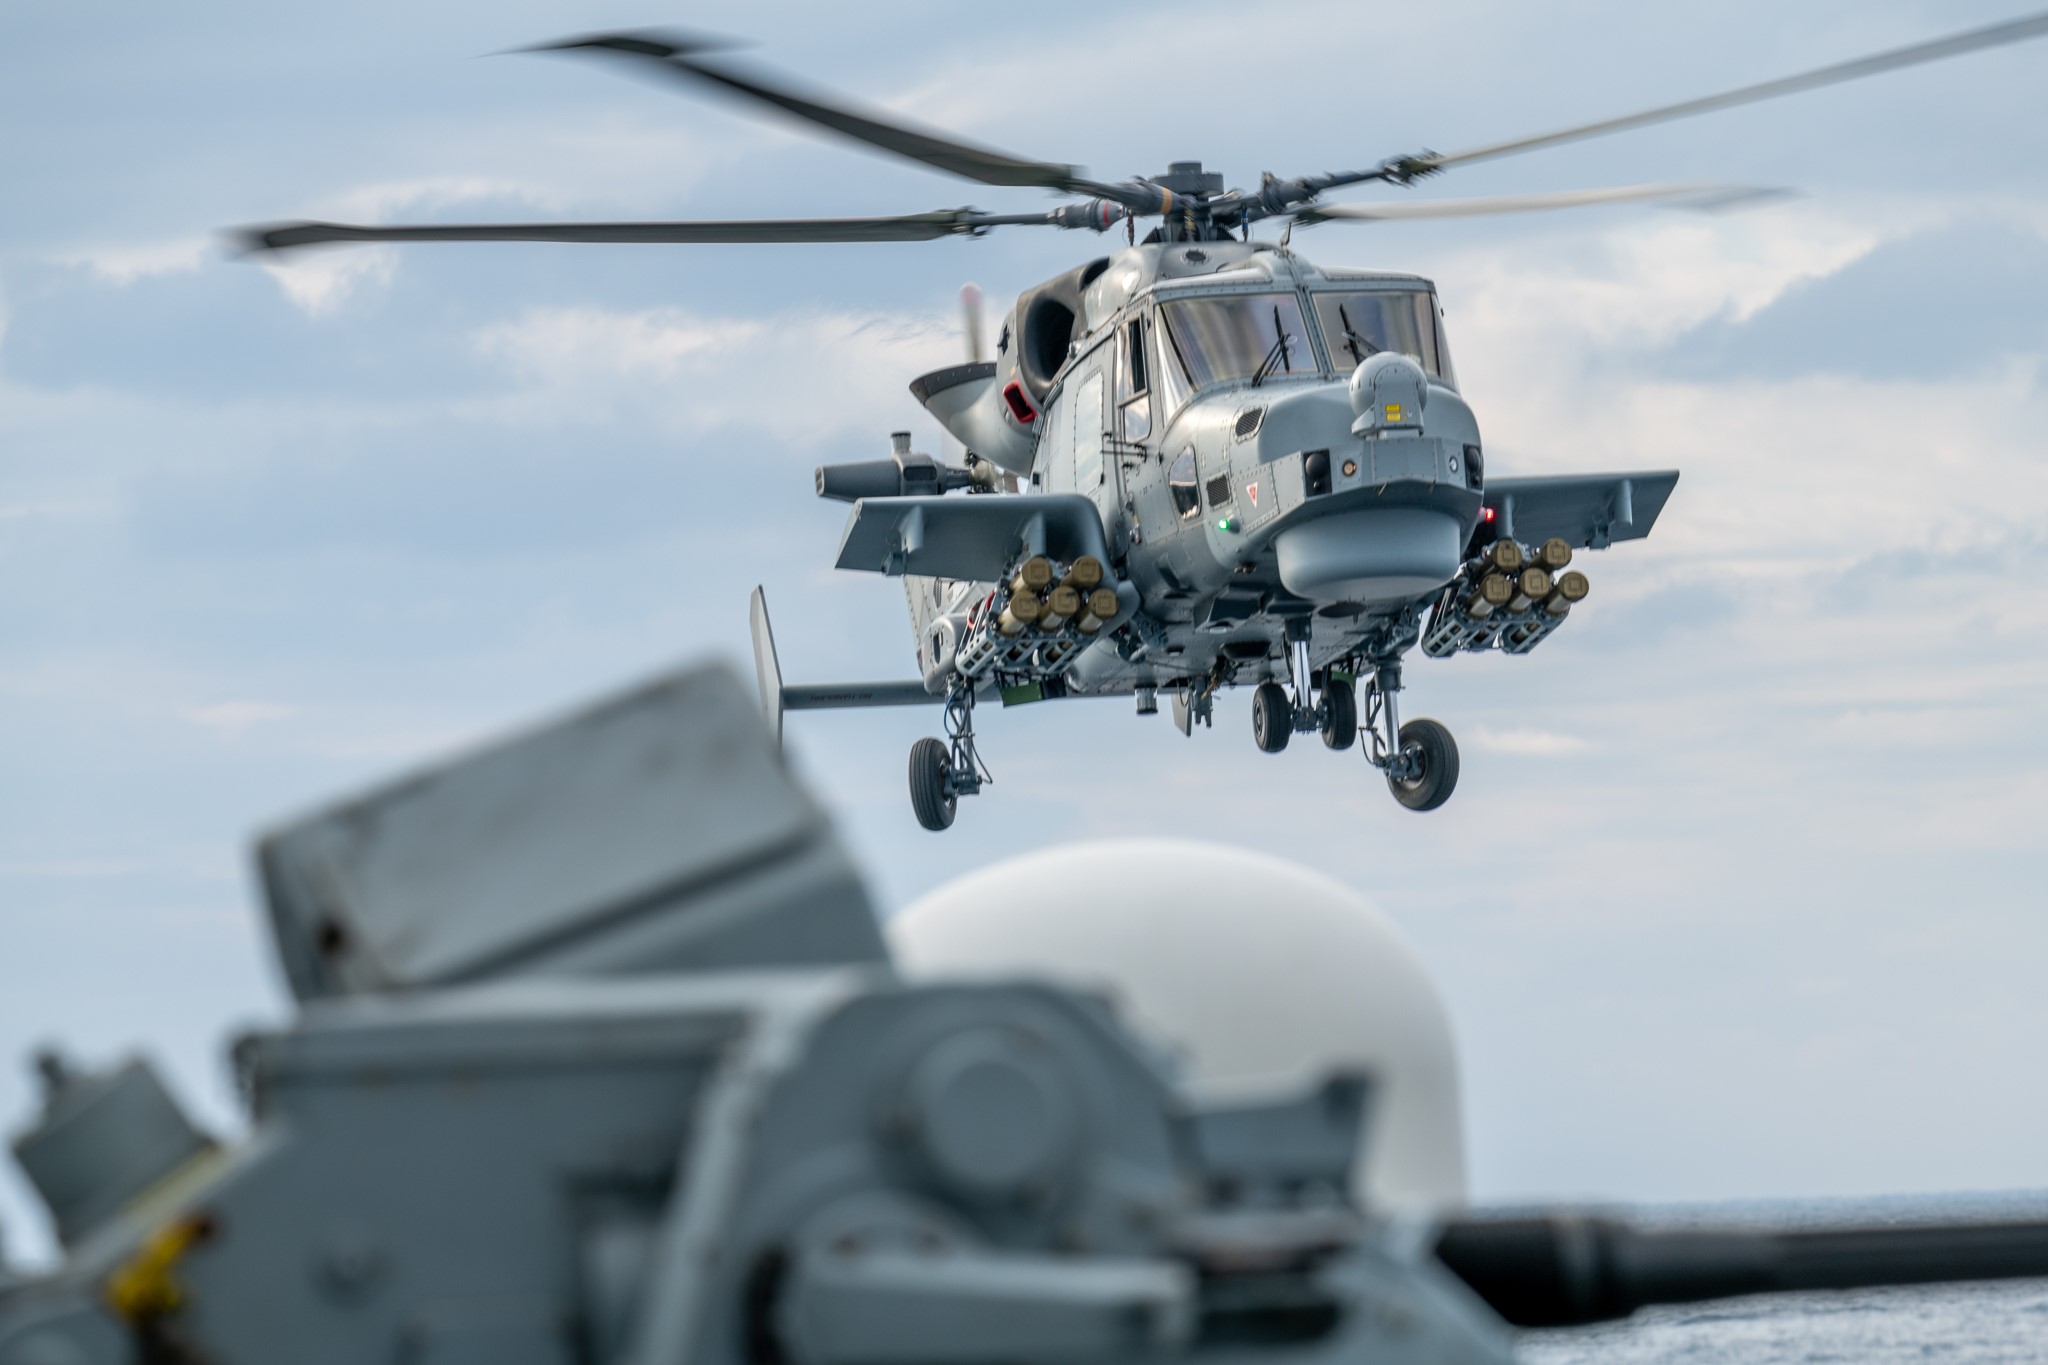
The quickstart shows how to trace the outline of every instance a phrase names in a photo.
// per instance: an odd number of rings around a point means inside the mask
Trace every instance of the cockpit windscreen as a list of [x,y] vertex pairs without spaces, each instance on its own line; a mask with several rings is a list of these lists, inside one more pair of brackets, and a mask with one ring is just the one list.
[[1320,372],[1296,294],[1290,292],[1197,297],[1171,300],[1162,305],[1169,344],[1195,389],[1230,380],[1289,375],[1313,375]]
[[1447,365],[1441,351],[1433,297],[1426,291],[1323,290],[1311,294],[1317,319],[1337,373],[1345,376],[1369,355],[1388,350],[1402,353],[1419,363],[1430,376],[1448,382]]

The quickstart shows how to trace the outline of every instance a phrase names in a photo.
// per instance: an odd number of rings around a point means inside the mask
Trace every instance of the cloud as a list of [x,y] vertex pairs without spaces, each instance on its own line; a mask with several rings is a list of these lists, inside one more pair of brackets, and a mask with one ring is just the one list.
[[634,414],[679,434],[731,427],[755,430],[807,447],[863,425],[878,430],[914,404],[904,391],[909,378],[957,360],[961,346],[957,322],[947,316],[900,313],[797,312],[750,318],[704,316],[677,307],[623,311],[588,308],[540,308],[478,331],[471,340],[476,353],[521,381],[518,392],[489,404],[501,420],[551,425],[588,420],[593,413]]
[[1471,728],[1467,742],[1476,751],[1519,757],[1552,757],[1585,753],[1593,747],[1587,740],[1574,735],[1538,729],[1527,728],[1499,730],[1483,726]]
[[214,242],[202,235],[128,244],[81,247],[58,253],[54,258],[58,263],[87,268],[100,280],[116,285],[126,285],[147,277],[188,272],[199,269],[219,248]]
[[[551,211],[559,208],[562,197],[542,186],[521,181],[472,176],[446,176],[362,185],[318,201],[305,215],[316,220],[374,224],[407,214],[429,221],[436,212],[464,203],[513,203]],[[253,258],[296,307],[315,319],[333,316],[362,293],[388,285],[397,267],[398,251],[389,245],[302,248],[286,254],[265,253]]]
[[[1738,338],[1798,292],[1826,283],[1881,307],[1888,284],[1883,272],[1857,272],[1882,241],[1869,227],[1806,208],[1753,215],[1739,224],[1634,223],[1583,242],[1542,240],[1451,254],[1435,263],[1450,309],[1449,331],[1465,390],[1486,434],[1494,473],[1519,474],[1590,468],[1679,467],[1684,475],[1655,535],[1649,580],[1782,593],[1789,580],[1823,577],[1887,555],[1936,553],[2033,531],[2030,509],[2048,501],[2048,462],[2026,456],[2048,417],[2032,364],[2010,355],[1988,357],[1962,373],[1935,367],[1902,392],[1892,375],[1810,365],[1794,372],[1675,373],[1663,358],[1706,325]],[[1911,212],[1877,216],[1907,235],[1916,230]]]
[[187,720],[204,728],[233,732],[239,732],[264,723],[285,719],[297,714],[296,708],[281,704],[251,700],[235,700],[194,707],[184,713]]
[[0,862],[0,878],[67,881],[82,880],[92,881],[130,876],[142,869],[143,865],[132,861],[113,859],[58,859],[22,862]]
[[[2020,215],[1983,211],[1894,236],[1844,267],[1798,281],[1764,306],[1748,313],[1711,319],[1666,352],[1661,367],[1673,375],[1768,377],[1833,372],[1912,383],[1964,377],[1998,367],[2010,357],[2048,353],[2048,326],[2036,302],[2048,288],[2048,234]],[[1968,275],[1955,272],[1957,262],[1969,262]]]

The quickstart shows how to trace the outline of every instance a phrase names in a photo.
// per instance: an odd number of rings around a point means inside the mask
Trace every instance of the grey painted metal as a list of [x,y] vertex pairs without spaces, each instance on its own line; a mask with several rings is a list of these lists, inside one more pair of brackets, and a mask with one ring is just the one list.
[[793,710],[818,710],[941,704],[944,700],[943,692],[935,696],[920,680],[826,684],[786,684],[782,679],[763,587],[757,586],[750,599],[750,621],[761,707],[777,746],[781,745],[784,713]]
[[[643,854],[590,833],[608,824],[676,845],[681,866],[702,867],[704,840],[742,823],[805,829],[817,820],[729,672],[691,670],[293,825],[265,840],[266,859],[297,869],[321,849],[341,871],[350,926],[378,944],[394,975],[370,983],[304,960],[307,909],[290,877],[268,882],[278,951],[303,999],[296,1019],[239,1041],[232,1052],[250,1129],[232,1148],[197,1152],[160,1089],[131,1069],[63,1083],[25,1152],[60,1218],[91,1221],[47,1274],[0,1276],[0,1365],[353,1365],[376,1361],[524,1365],[996,1365],[1121,1365],[1189,1359],[1209,1365],[1507,1365],[1514,1321],[1578,1321],[1652,1302],[1791,1288],[1954,1278],[1959,1253],[1973,1275],[2048,1273],[2048,1229],[1790,1238],[1793,1273],[1758,1279],[1758,1236],[1655,1243],[1650,1274],[1580,1256],[1582,1222],[1439,1228],[1378,1220],[1350,1200],[1372,1084],[1356,1073],[1263,1101],[1206,1108],[1183,1091],[1162,1055],[1127,1031],[1106,999],[1024,980],[903,981],[881,951],[818,954],[868,908],[819,886],[815,843],[779,842],[772,869],[732,880],[694,878],[648,911],[662,955],[619,952],[610,886],[588,864],[645,865]],[[554,859],[568,866],[551,895],[506,898],[508,926],[492,926],[476,907]],[[178,1138],[138,1162],[101,1120],[124,1114]],[[737,955],[704,921],[775,928],[781,954]],[[579,954],[506,954],[532,932],[537,904]],[[644,774],[618,778],[622,730]],[[679,817],[650,833],[639,806]]]
[[1533,543],[1560,536],[1577,548],[1604,548],[1613,542],[1647,537],[1680,478],[1678,470],[1628,473],[1551,476],[1490,480],[1486,489],[1486,506],[1495,509],[1501,535]]
[[1067,561],[1085,554],[1106,560],[1109,553],[1099,512],[1086,498],[1073,494],[1032,494],[1011,496],[953,499],[933,497],[864,499],[855,504],[842,537],[837,568],[971,580],[1004,578],[1017,560],[1029,554],[1049,554]]
[[830,684],[786,685],[783,691],[784,710],[815,710],[934,705],[943,703],[944,695],[933,695],[920,680]]
[[122,1206],[212,1148],[212,1141],[189,1121],[148,1063],[137,1057],[99,1075],[81,1074],[54,1053],[38,1059],[45,1086],[44,1110],[32,1128],[13,1139],[14,1156],[51,1213],[59,1238],[71,1246],[118,1213]]
[[[876,961],[884,955],[864,889],[821,811],[773,754],[734,736],[760,724],[746,692],[726,669],[682,670],[578,712],[559,723],[491,745],[293,823],[259,842],[258,861],[287,979],[300,998],[416,988],[506,974],[672,970],[688,965]],[[808,897],[801,911],[778,902],[770,888]]]

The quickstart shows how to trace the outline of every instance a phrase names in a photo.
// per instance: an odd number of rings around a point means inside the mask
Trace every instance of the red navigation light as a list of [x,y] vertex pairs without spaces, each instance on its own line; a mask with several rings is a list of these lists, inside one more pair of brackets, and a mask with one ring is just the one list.
[[1002,396],[1012,415],[1020,424],[1029,425],[1037,419],[1038,413],[1024,392],[1020,383],[1014,379],[1002,390]]
[[1492,522],[1495,518],[1495,509],[1491,506],[1483,508],[1482,519],[1487,522]]

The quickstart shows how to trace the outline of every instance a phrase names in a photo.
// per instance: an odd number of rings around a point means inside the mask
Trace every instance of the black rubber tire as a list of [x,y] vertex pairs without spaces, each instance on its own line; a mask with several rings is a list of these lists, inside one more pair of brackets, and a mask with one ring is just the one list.
[[1321,735],[1326,746],[1333,751],[1347,750],[1356,742],[1358,730],[1358,715],[1356,695],[1353,684],[1333,678],[1326,682],[1323,692],[1323,711],[1321,725]]
[[1404,754],[1414,753],[1420,758],[1420,773],[1412,779],[1387,778],[1389,787],[1396,800],[1412,811],[1429,811],[1441,807],[1453,795],[1459,776],[1459,753],[1451,733],[1445,726],[1431,719],[1417,719],[1400,726],[1401,749]]
[[954,822],[958,799],[948,790],[947,779],[950,769],[950,752],[946,742],[935,738],[922,738],[912,746],[909,757],[909,783],[912,806],[918,820],[925,829],[936,832],[946,830]]
[[1279,753],[1286,748],[1293,729],[1294,711],[1285,689],[1278,682],[1268,681],[1259,684],[1254,692],[1252,713],[1255,743],[1265,753]]

